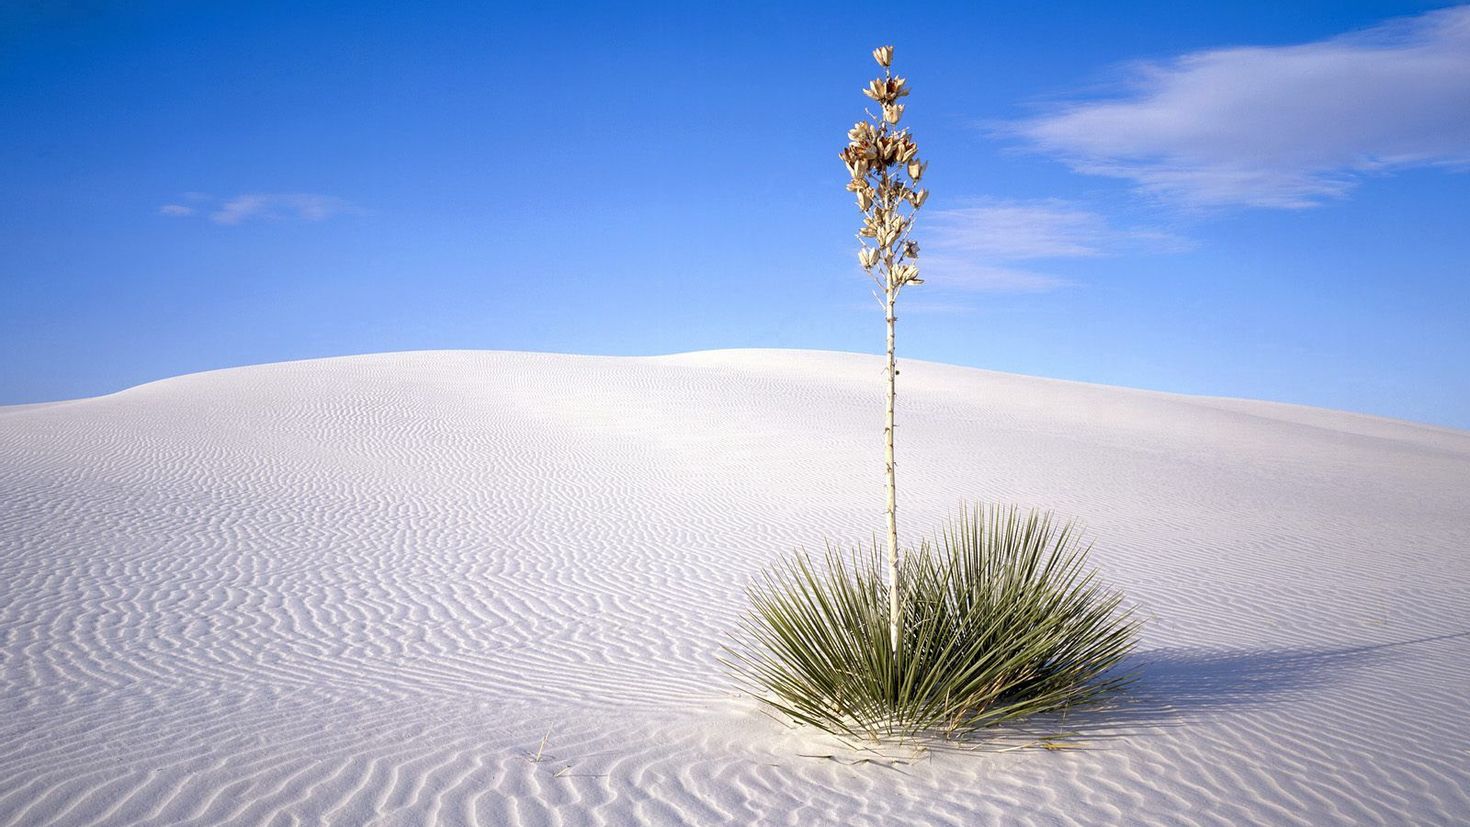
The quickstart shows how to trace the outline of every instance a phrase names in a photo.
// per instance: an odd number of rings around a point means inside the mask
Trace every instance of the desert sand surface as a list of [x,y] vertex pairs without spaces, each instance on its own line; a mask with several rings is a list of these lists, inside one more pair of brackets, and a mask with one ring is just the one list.
[[882,528],[882,358],[813,351],[740,350],[635,358],[468,351],[413,352],[292,362],[183,376],[96,398],[0,410],[0,824],[469,824],[488,825],[673,824],[1468,824],[1470,809],[1470,432],[1288,405],[1163,394],[901,360],[898,439],[901,529],[915,541],[967,498],[1050,507],[1087,523],[1097,566],[1149,619],[1131,663],[1139,679],[1123,707],[1069,722],[1068,749],[1001,749],[1027,734],[1000,735],[968,752],[867,756],[763,715],[716,660],[745,603],[742,587],[764,565],[793,548],[866,540]]

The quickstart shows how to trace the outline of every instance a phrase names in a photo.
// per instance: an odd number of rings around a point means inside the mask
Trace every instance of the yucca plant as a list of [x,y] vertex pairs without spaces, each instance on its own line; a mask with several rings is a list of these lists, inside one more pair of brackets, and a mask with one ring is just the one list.
[[760,700],[793,719],[845,737],[881,740],[919,736],[960,737],[986,727],[1036,713],[1074,709],[1098,702],[1127,681],[1115,670],[1134,643],[1137,624],[1118,593],[1102,585],[1087,564],[1088,551],[1074,522],[1058,523],[1049,512],[978,506],[952,520],[933,541],[905,555],[901,563],[902,648],[892,646],[888,620],[888,582],[877,543],[848,554],[829,548],[819,560],[802,552],[772,568],[748,590],[753,605],[725,659]]

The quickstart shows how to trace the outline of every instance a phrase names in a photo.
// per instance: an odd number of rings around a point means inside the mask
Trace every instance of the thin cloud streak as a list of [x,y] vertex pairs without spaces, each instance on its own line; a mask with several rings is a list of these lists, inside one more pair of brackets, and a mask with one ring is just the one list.
[[1028,269],[994,265],[958,256],[938,255],[922,259],[926,282],[938,287],[974,292],[1030,293],[1046,292],[1075,285],[1074,281]]
[[1102,214],[1056,199],[1030,201],[981,201],[970,206],[938,211],[927,218],[935,247],[1004,260],[1030,260],[1105,256],[1131,250],[1154,252],[1176,251],[1190,246],[1186,240],[1160,230],[1113,227]]
[[1103,215],[1059,199],[1032,201],[982,201],[963,207],[937,211],[926,218],[927,239],[921,261],[925,277],[938,287],[981,292],[1044,292],[1076,285],[1075,281],[1023,266],[1019,262],[1106,257],[1126,253],[1176,252],[1191,247],[1187,240],[1160,230],[1114,227]]
[[1168,62],[1136,64],[1127,95],[1110,99],[1075,102],[1042,117],[1011,124],[1000,130],[1060,159],[1079,172],[1131,180],[1142,192],[1189,207],[1243,206],[1304,209],[1348,194],[1365,175],[1419,167],[1470,170],[1470,6],[1457,6],[1317,42],[1281,47],[1237,47],[1190,53]]
[[251,193],[239,195],[224,202],[219,209],[211,214],[210,219],[217,224],[235,225],[252,220],[294,220],[310,222],[322,221],[337,215],[358,211],[349,201],[333,196],[304,193],[269,194]]
[[226,226],[233,226],[252,221],[285,221],[318,222],[343,214],[360,214],[362,210],[351,202],[336,196],[307,193],[246,193],[225,199],[218,199],[203,193],[191,192],[182,194],[180,200],[192,202],[195,206],[179,203],[168,203],[157,208],[160,215],[178,218],[189,217],[206,212],[211,222]]

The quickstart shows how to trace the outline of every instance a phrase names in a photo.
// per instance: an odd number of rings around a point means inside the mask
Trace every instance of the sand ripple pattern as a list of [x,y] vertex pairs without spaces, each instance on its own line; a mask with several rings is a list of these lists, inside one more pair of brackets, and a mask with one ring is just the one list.
[[768,719],[734,690],[715,659],[753,573],[789,548],[866,539],[881,526],[881,361],[873,356],[799,351],[716,351],[650,359],[488,352],[414,352],[288,363],[184,376],[93,399],[0,409],[0,824],[430,824],[1465,824],[1470,812],[1470,434],[1332,411],[1127,390],[912,362],[904,365],[900,439],[903,522],[917,537],[965,497],[1053,506],[1090,524],[1100,565],[1153,619],[1136,659],[1140,685],[1124,707],[1066,724],[1091,734],[1086,750],[1020,750],[876,760]]

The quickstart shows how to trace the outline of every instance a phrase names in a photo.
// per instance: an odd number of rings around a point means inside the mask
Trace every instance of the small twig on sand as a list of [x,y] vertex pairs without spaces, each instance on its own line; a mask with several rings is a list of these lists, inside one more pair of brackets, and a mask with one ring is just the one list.
[[549,738],[551,730],[550,727],[541,740],[537,750],[535,754],[528,756],[529,760],[533,763],[541,763],[543,756],[544,748]]
[[553,775],[554,778],[573,778],[578,777],[605,778],[608,774],[578,773],[571,773],[567,772],[572,768],[572,765],[567,765]]

